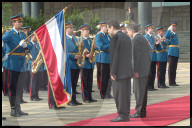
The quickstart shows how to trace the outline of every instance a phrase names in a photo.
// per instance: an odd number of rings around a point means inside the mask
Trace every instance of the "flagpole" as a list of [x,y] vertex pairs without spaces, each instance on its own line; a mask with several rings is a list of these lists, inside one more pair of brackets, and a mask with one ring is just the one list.
[[[69,5],[63,9],[63,19],[64,23],[63,21],[64,25],[64,54],[66,55],[66,36],[65,32],[66,34],[65,25],[65,13],[67,9],[71,6],[73,5],[71,4]],[[64,74],[65,74],[66,60],[65,62],[64,65]],[[65,76],[65,85],[64,83],[65,87],[66,88],[67,88],[66,83],[66,74]],[[66,59],[67,61],[67,55],[65,58],[65,61]]]

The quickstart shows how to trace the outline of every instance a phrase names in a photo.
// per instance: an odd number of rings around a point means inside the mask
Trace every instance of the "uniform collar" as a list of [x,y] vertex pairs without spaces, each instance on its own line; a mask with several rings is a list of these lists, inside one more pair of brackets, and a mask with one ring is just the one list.
[[67,35],[68,37],[72,39],[73,36]]
[[17,29],[11,28],[18,34],[19,31],[15,30]]
[[152,35],[148,33],[147,33],[151,38]]

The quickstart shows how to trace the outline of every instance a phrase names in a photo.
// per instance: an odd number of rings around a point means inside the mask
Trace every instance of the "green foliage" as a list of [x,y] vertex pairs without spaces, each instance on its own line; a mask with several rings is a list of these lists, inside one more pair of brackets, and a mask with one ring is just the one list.
[[7,26],[11,25],[11,21],[10,18],[12,15],[11,4],[8,4],[3,2],[2,5],[2,25]]
[[[96,30],[97,30],[96,26],[97,26],[100,20],[99,19],[97,14],[95,15],[89,12],[87,9],[81,10],[77,8],[75,9],[74,10],[70,12],[71,11],[67,11],[65,15],[65,21],[68,22],[68,21],[72,21],[72,22],[75,27],[76,31],[78,30],[81,25],[85,24],[84,17],[86,12],[87,13],[90,15],[88,15],[89,17],[89,24],[88,22],[90,29],[90,34],[96,34]],[[80,32],[78,32],[77,34],[76,32],[76,36],[80,36]]]
[[23,23],[23,27],[30,26],[31,27],[31,31],[34,31],[44,24],[44,18],[45,20],[43,13],[42,15],[42,11],[40,9],[40,14],[38,18],[37,19],[31,18],[33,17],[24,16],[23,18],[24,22]]
[[89,20],[90,34],[94,35],[92,34],[96,34],[96,32],[98,28],[96,26],[99,24],[100,20],[101,19],[99,19],[97,14],[89,13]]

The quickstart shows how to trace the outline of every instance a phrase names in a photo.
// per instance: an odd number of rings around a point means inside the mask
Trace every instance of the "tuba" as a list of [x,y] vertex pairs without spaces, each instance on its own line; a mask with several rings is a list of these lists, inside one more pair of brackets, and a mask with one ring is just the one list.
[[80,44],[76,43],[76,44],[78,48],[79,52],[78,53],[79,56],[80,54],[81,58],[77,60],[77,64],[80,68],[81,67],[84,65],[85,59],[85,55],[87,54],[88,50],[85,48],[83,51],[83,44],[82,35],[79,43]]
[[33,62],[37,63],[35,64],[37,65],[32,65],[31,70],[33,73],[36,73],[43,62],[43,59],[41,54],[41,50],[40,50],[36,58]]
[[92,63],[96,62],[95,61],[95,60],[97,53],[94,47],[95,43],[95,37],[92,41],[91,51],[90,52],[92,55],[93,56],[89,58],[89,62]]

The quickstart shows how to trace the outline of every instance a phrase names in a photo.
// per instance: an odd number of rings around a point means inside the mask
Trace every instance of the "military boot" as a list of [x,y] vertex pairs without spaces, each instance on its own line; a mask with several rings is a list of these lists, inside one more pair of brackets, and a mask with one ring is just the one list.
[[9,96],[9,100],[11,108],[11,116],[18,117],[22,116],[20,114],[15,107],[15,105],[16,97],[14,96]]

